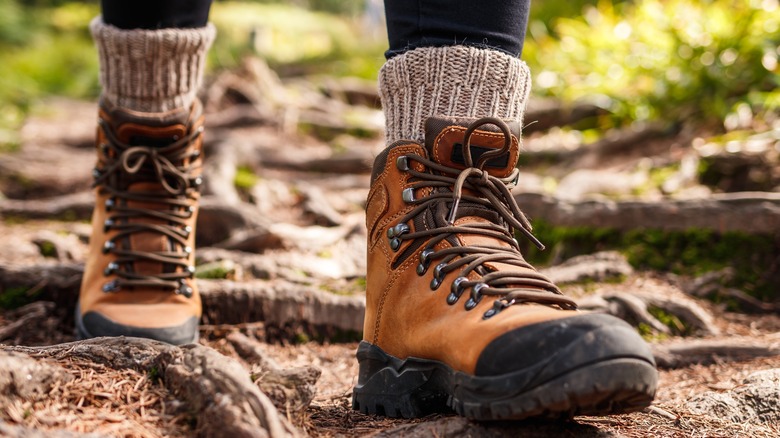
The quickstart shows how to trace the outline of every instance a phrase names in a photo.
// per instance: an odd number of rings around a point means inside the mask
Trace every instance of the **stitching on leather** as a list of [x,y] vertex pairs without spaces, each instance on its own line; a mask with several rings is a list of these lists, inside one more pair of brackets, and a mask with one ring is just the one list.
[[[433,154],[436,161],[442,163],[445,159],[449,162],[449,157],[442,158],[440,146],[445,136],[452,132],[463,132],[465,135],[466,128],[456,126],[452,126],[441,132],[436,138],[434,142]],[[516,163],[519,155],[519,145],[517,137],[512,136],[512,146],[514,146],[510,151],[509,163]],[[477,137],[485,137],[493,139],[504,138],[503,133],[496,133],[488,131],[479,131],[472,134]],[[513,166],[506,171],[501,173],[500,176],[505,177],[509,175]]]

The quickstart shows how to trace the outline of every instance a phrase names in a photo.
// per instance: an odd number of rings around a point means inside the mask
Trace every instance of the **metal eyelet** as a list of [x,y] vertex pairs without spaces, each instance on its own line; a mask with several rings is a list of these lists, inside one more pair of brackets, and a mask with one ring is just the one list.
[[393,238],[401,235],[406,233],[410,231],[410,226],[405,223],[399,223],[393,227],[389,228],[387,232],[388,238]]
[[118,268],[119,270],[119,265],[118,263],[110,262],[103,271],[103,275],[109,276],[110,275],[114,273]]
[[195,211],[195,207],[193,206],[188,206],[187,211],[187,212],[192,213],[196,212]]
[[111,275],[119,268],[118,264],[114,262],[110,262],[107,266],[104,271],[104,275],[107,276]]
[[196,267],[193,265],[189,265],[191,266],[187,266],[187,271],[190,275],[194,275],[196,271]]
[[425,275],[430,264],[430,260],[429,257],[434,254],[433,250],[428,248],[423,250],[420,255],[420,262],[417,267],[416,271],[419,276]]
[[403,190],[402,195],[402,200],[406,203],[412,203],[416,201],[415,197],[414,196],[414,189],[412,188],[407,188]]
[[474,309],[483,297],[480,292],[482,288],[489,287],[484,283],[477,283],[472,289],[472,293],[471,295],[465,304],[466,311]]
[[180,280],[180,284],[176,291],[176,294],[185,296],[186,298],[190,298],[193,294],[193,290],[184,280]]
[[395,238],[390,239],[390,247],[393,251],[397,251],[400,247],[402,242],[401,241],[399,238],[395,237]]
[[431,291],[436,291],[441,285],[443,281],[442,277],[442,270],[448,265],[445,263],[440,263],[435,267],[433,278],[430,284]]
[[115,292],[121,289],[117,281],[110,281],[112,282],[105,283],[102,288],[102,291],[105,293]]
[[111,211],[115,206],[115,201],[111,198],[110,198],[105,201],[104,206],[106,210],[107,211]]
[[409,171],[410,169],[408,162],[408,157],[406,156],[399,156],[396,160],[396,165],[399,170],[404,171]]
[[106,241],[103,246],[102,248],[102,252],[105,254],[106,254],[115,249],[116,245],[113,241]]
[[494,316],[504,309],[512,305],[515,301],[513,300],[509,302],[505,302],[501,300],[495,300],[493,306],[493,307],[484,313],[483,318],[485,320],[490,318]]
[[114,221],[111,219],[106,219],[104,222],[104,227],[103,229],[104,233],[108,232],[114,224]]
[[189,237],[192,232],[192,227],[190,226],[185,226],[183,229],[185,236],[185,237]]
[[193,181],[193,185],[196,187],[198,187],[202,185],[203,183],[203,179],[201,176],[197,176]]
[[99,178],[101,175],[102,177],[102,172],[97,168],[93,168],[92,173],[93,178]]
[[191,254],[192,252],[192,248],[188,246],[184,247],[184,252],[187,254]]
[[454,305],[459,299],[463,291],[463,283],[464,283],[470,280],[466,277],[461,276],[455,279],[451,285],[451,291],[447,298],[447,303],[450,305]]

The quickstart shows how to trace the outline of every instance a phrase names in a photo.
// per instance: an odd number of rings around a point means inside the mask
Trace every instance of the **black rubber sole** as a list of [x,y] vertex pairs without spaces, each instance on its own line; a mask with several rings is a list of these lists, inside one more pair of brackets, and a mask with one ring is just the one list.
[[75,317],[76,335],[77,339],[82,340],[103,336],[108,336],[112,337],[121,336],[134,337],[152,339],[174,345],[181,345],[195,343],[199,341],[199,334],[196,320],[178,327],[154,329],[131,327],[115,323],[101,316],[98,322],[100,327],[102,327],[101,334],[92,334],[87,328],[81,313],[78,302],[75,311]]
[[376,346],[364,341],[358,347],[357,357],[360,365],[359,381],[353,392],[353,408],[364,413],[394,417],[414,418],[434,413],[452,412],[476,420],[517,420],[532,417],[558,418],[579,415],[603,415],[633,412],[649,406],[654,398],[658,376],[654,365],[649,361],[635,357],[613,358],[579,366],[531,388],[525,388],[514,383],[528,380],[525,370],[498,376],[476,376],[454,371],[442,362],[413,358],[402,360],[389,355]]

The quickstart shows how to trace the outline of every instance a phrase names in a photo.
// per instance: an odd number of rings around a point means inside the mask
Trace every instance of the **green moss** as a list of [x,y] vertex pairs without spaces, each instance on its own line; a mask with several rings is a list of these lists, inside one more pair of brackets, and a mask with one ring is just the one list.
[[195,277],[201,279],[227,279],[235,275],[235,267],[231,263],[215,262],[202,265],[196,267]]
[[338,281],[334,283],[322,283],[318,285],[319,289],[333,294],[351,296],[357,294],[364,293],[366,288],[366,277],[359,277],[345,283],[342,281]]
[[680,336],[688,336],[692,334],[693,328],[687,325],[678,317],[660,308],[653,306],[648,306],[648,312],[659,321],[670,329],[672,334]]
[[658,333],[650,326],[645,323],[638,323],[637,330],[640,335],[644,339],[649,342],[656,342],[665,340],[669,338],[669,336],[663,333]]
[[245,191],[249,191],[258,182],[258,178],[255,174],[251,168],[245,166],[241,166],[237,168],[236,173],[234,179],[234,185],[238,190]]
[[30,303],[36,299],[43,289],[37,288],[30,289],[25,287],[9,287],[4,290],[0,290],[0,308],[5,309],[15,309]]
[[311,339],[308,334],[307,334],[303,332],[299,332],[295,334],[294,341],[295,344],[303,344],[307,343],[311,341]]
[[57,251],[56,247],[52,242],[48,241],[41,241],[38,246],[41,254],[45,257],[57,257]]
[[630,264],[637,269],[647,269],[693,276],[733,266],[736,275],[723,286],[738,288],[764,301],[779,300],[780,296],[776,287],[780,279],[780,265],[776,262],[780,256],[780,234],[770,235],[754,235],[738,232],[719,233],[711,230],[692,229],[684,231],[634,230],[623,232],[611,229],[579,227],[555,227],[542,221],[535,221],[534,234],[549,248],[545,251],[540,251],[522,237],[518,238],[524,254],[529,261],[538,265],[548,264],[554,260],[563,260],[578,255],[605,250],[618,250],[626,255]]
[[155,382],[155,383],[161,379],[161,374],[159,368],[156,366],[152,366],[148,371],[148,377],[151,382]]

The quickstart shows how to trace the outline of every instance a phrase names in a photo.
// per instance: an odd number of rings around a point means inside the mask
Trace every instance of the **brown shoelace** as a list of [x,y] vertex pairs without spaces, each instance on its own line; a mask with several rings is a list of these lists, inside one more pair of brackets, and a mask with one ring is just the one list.
[[[564,296],[551,280],[534,269],[522,256],[513,232],[517,230],[542,250],[544,246],[533,236],[530,223],[521,211],[510,191],[517,181],[519,170],[515,168],[509,177],[501,178],[490,175],[483,167],[491,159],[508,153],[511,145],[511,131],[501,119],[483,118],[471,124],[465,133],[463,153],[466,169],[462,170],[451,168],[414,154],[399,157],[396,164],[411,175],[413,184],[403,192],[404,201],[417,206],[400,219],[398,224],[388,230],[391,248],[399,251],[403,241],[415,241],[400,258],[427,242],[421,253],[417,273],[423,276],[434,261],[440,261],[435,265],[431,289],[438,290],[447,274],[460,269],[459,276],[452,282],[447,301],[451,306],[458,301],[465,290],[470,289],[470,295],[465,304],[467,310],[474,309],[484,296],[498,297],[493,307],[482,316],[488,319],[511,305],[523,303],[535,303],[567,309],[576,309],[576,304]],[[470,148],[471,135],[479,126],[493,124],[503,132],[505,138],[504,147],[483,153],[474,164]],[[474,235],[489,236],[509,245],[481,245],[461,246],[455,235]],[[474,222],[455,225],[458,215],[463,216],[484,216],[488,214],[499,219],[489,222]],[[436,220],[436,212],[428,216],[434,218],[435,226],[418,226],[431,221],[418,218],[430,212],[448,211],[445,221]],[[507,264],[521,268],[517,270],[498,270],[487,267],[489,263]],[[432,249],[445,239],[453,246],[438,250]],[[415,199],[415,192],[428,187],[431,193]],[[414,161],[423,165],[426,171],[419,172],[408,161]],[[473,271],[481,277],[476,281],[468,278]],[[410,220],[419,225],[411,232]]]
[[[93,187],[100,187],[101,193],[110,195],[104,206],[109,214],[104,224],[105,230],[117,230],[116,234],[104,243],[103,252],[113,254],[117,257],[105,269],[105,275],[117,275],[117,279],[103,285],[103,292],[113,292],[128,287],[149,287],[175,290],[179,294],[191,297],[192,289],[184,282],[194,274],[194,267],[187,263],[192,250],[186,242],[193,230],[186,224],[195,212],[195,197],[203,178],[194,175],[195,167],[192,163],[200,153],[188,147],[202,135],[202,128],[197,129],[180,139],[161,147],[126,144],[118,140],[109,125],[100,119],[100,126],[106,134],[107,142],[100,147],[106,162],[104,167],[95,169]],[[170,243],[170,250],[151,252],[120,248],[116,242],[122,240],[127,241],[135,233],[152,233],[165,236]],[[132,270],[133,263],[146,261],[161,263],[165,268],[158,275],[142,275]],[[129,184],[152,182],[160,185],[160,190],[138,191],[128,191]],[[128,202],[156,204],[164,207],[155,209],[128,206]],[[162,223],[129,222],[139,218],[151,219]]]

